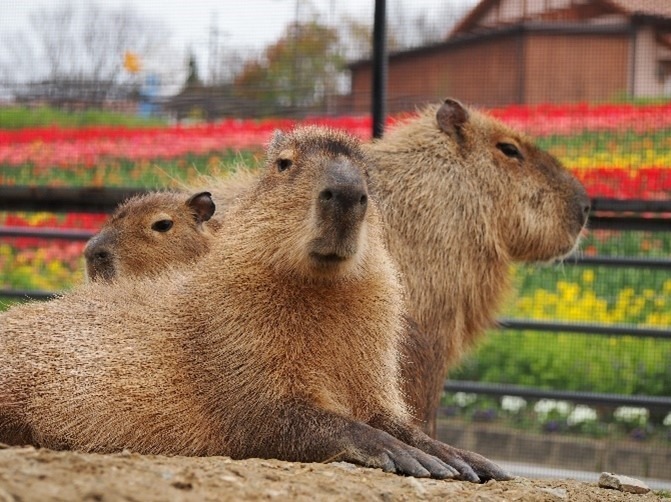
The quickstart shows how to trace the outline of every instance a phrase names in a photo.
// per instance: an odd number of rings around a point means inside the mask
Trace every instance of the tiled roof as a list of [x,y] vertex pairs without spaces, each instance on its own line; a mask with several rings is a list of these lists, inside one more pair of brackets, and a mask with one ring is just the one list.
[[608,0],[611,4],[625,12],[632,14],[641,14],[671,18],[671,0]]
[[[592,6],[604,12],[620,12],[626,15],[643,15],[671,19],[671,0],[591,0],[591,2],[575,4],[578,7]],[[487,12],[496,7],[500,0],[480,0],[473,8],[452,30],[452,34],[463,32],[468,32],[478,25],[480,20]]]

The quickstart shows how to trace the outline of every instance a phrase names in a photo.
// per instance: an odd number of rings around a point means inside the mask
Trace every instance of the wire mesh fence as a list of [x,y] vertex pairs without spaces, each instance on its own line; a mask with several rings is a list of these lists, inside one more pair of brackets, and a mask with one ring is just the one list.
[[[484,109],[508,125],[527,134],[570,169],[585,186],[593,202],[592,224],[576,254],[559,265],[518,265],[512,270],[516,290],[499,314],[503,328],[492,332],[449,373],[438,421],[440,439],[502,461],[557,470],[613,471],[671,482],[671,103],[671,12],[665,2],[555,2],[435,2],[412,7],[401,2],[388,6],[388,126],[420,107],[449,96]],[[5,295],[42,297],[77,286],[83,279],[82,248],[87,237],[99,229],[113,205],[134,191],[179,186],[203,174],[224,175],[238,163],[256,165],[273,130],[310,120],[350,130],[367,141],[371,139],[372,73],[371,49],[373,11],[345,3],[285,1],[286,25],[271,38],[259,31],[257,42],[237,47],[234,36],[223,37],[222,17],[213,16],[197,25],[202,46],[190,49],[179,33],[169,54],[152,49],[152,40],[127,38],[134,43],[100,47],[100,53],[118,58],[106,72],[93,73],[96,61],[74,38],[67,43],[66,63],[48,56],[57,19],[85,35],[80,21],[96,13],[63,1],[29,11],[16,7],[16,29],[42,19],[45,29],[30,36],[25,28],[2,58],[0,124],[0,289]],[[130,13],[124,27],[161,20],[159,12]],[[252,3],[226,13],[226,17],[252,13],[257,20],[267,14]],[[19,65],[15,57],[29,45],[31,57]],[[181,23],[195,26],[198,21],[185,15]]]

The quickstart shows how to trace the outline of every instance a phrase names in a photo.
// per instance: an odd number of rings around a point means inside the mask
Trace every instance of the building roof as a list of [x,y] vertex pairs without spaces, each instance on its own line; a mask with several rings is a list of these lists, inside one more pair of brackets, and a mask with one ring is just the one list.
[[633,15],[634,14],[671,18],[671,1],[667,0],[609,0],[603,3],[610,3],[623,12]]
[[[575,21],[589,19],[603,15],[619,14],[627,17],[640,16],[658,18],[671,22],[671,0],[569,0],[552,3],[553,8],[547,8],[548,2],[541,0],[526,0],[531,4],[536,4],[536,8],[528,9],[527,2],[518,5],[524,5],[525,12],[513,13],[507,13],[507,18],[497,21],[501,24],[507,24],[532,20],[571,20]],[[453,29],[449,37],[470,32],[482,26],[482,21],[490,14],[498,9],[506,0],[481,0]],[[491,25],[491,20],[489,27],[497,27]],[[498,18],[498,14],[494,17]]]

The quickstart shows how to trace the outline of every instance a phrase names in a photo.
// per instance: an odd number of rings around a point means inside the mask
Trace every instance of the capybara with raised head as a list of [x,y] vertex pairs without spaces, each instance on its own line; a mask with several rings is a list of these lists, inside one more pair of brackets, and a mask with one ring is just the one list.
[[509,288],[511,262],[546,262],[567,256],[576,246],[588,216],[590,201],[582,185],[551,155],[535,146],[531,140],[484,113],[447,98],[442,104],[428,107],[416,116],[395,126],[380,139],[367,146],[366,150],[377,162],[368,170],[385,216],[389,249],[401,271],[407,293],[410,315],[417,321],[422,339],[406,343],[407,362],[402,365],[410,402],[430,433],[435,434],[435,417],[446,371],[492,324],[501,302]]
[[231,207],[226,219],[227,231],[218,233],[210,252],[194,267],[179,268],[151,279],[119,279],[108,284],[90,283],[50,302],[25,304],[6,311],[0,318],[0,441],[23,439],[45,447],[111,452],[126,448],[142,453],[276,458],[295,461],[343,460],[414,476],[459,477],[473,481],[509,477],[486,458],[435,441],[411,425],[399,383],[399,342],[403,332],[403,294],[396,270],[386,250],[378,212],[366,186],[368,159],[356,140],[343,133],[311,126],[273,139],[260,180]]
[[168,267],[191,263],[209,251],[212,239],[219,224],[215,221],[206,224],[215,212],[215,205],[209,192],[200,192],[193,194],[166,191],[150,193],[130,198],[119,206],[96,235],[89,240],[84,250],[87,278],[91,281],[109,281],[120,276],[140,276],[164,273]]

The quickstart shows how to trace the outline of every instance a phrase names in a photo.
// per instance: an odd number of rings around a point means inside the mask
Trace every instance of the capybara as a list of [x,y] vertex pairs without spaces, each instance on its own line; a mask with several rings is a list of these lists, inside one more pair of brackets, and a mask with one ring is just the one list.
[[455,100],[447,99],[442,104],[430,106],[416,116],[396,125],[381,138],[368,145],[365,151],[376,160],[369,172],[386,221],[389,248],[402,273],[406,288],[410,314],[418,323],[421,341],[406,344],[407,361],[402,368],[410,403],[430,434],[435,435],[435,414],[440,401],[445,373],[492,324],[510,284],[509,266],[514,262],[547,262],[565,257],[575,249],[588,216],[590,201],[582,185],[551,155],[535,146],[530,139],[484,113],[464,106]]
[[218,225],[214,220],[206,225],[216,210],[210,192],[199,192],[192,195],[181,192],[163,191],[132,197],[119,206],[96,235],[89,240],[84,250],[87,278],[91,281],[108,281],[121,276],[153,275],[165,272],[168,267],[190,263],[209,251],[211,242]]
[[399,383],[399,344],[402,334],[403,290],[386,248],[378,212],[367,190],[367,157],[356,140],[344,133],[310,126],[274,138],[268,150],[266,164],[258,182],[231,207],[226,218],[227,232],[218,232],[210,252],[194,267],[186,267],[149,279],[122,277],[108,284],[91,282],[53,301],[16,306],[0,316],[0,442],[21,439],[46,447],[111,452],[126,448],[141,453],[275,458],[293,461],[343,460],[414,476],[459,477],[473,481],[509,476],[484,457],[439,443],[411,425]]
[[132,198],[120,204],[96,235],[91,238],[84,249],[87,277],[89,281],[110,280],[123,276],[130,277],[153,276],[174,267],[192,264],[200,257],[209,251],[213,235],[220,229],[226,211],[215,211],[214,195],[216,205],[225,208],[230,206],[242,191],[256,182],[257,173],[240,164],[229,176],[218,178],[202,175],[193,184],[201,187],[208,186],[209,191],[191,190],[185,185],[178,191],[149,192]]

